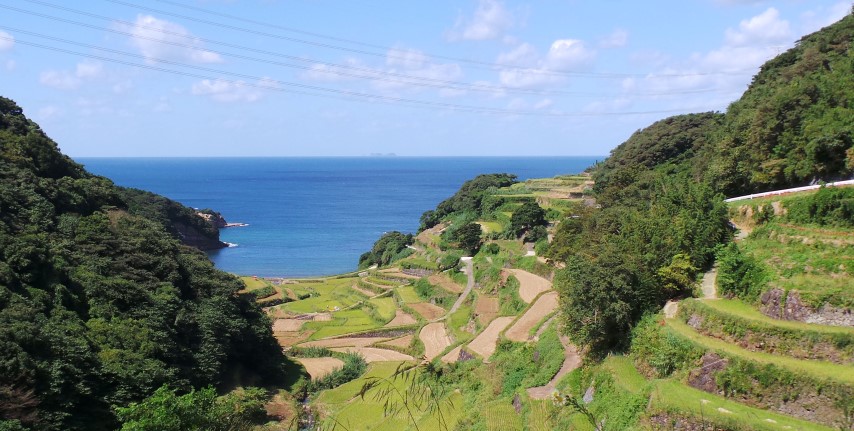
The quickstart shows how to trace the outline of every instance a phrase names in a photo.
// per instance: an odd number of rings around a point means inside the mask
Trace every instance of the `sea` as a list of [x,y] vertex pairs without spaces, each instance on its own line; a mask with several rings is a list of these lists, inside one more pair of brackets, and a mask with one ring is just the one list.
[[109,178],[118,185],[148,190],[195,208],[210,208],[220,212],[229,223],[246,223],[246,227],[229,227],[221,230],[221,240],[230,243],[232,247],[210,252],[209,256],[218,268],[235,274],[265,277],[308,277],[337,274],[356,270],[360,254],[370,249],[375,240],[387,231],[417,232],[420,215],[455,193],[465,181],[486,173],[513,173],[521,180],[578,173],[605,157],[365,157],[270,158],[77,158],[90,172]]

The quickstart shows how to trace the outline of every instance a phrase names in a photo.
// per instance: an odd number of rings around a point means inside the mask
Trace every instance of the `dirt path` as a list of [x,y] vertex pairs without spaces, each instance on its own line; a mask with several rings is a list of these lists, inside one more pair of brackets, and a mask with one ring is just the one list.
[[499,317],[492,321],[487,328],[483,331],[469,344],[468,348],[479,355],[484,358],[484,362],[488,362],[488,359],[495,351],[499,335],[515,318],[515,316]]
[[673,301],[671,300],[666,303],[663,310],[664,310],[665,318],[674,318],[676,315],[678,311],[678,301]]
[[318,379],[330,373],[336,369],[342,368],[344,364],[343,361],[337,358],[327,357],[323,357],[319,358],[296,358],[296,361],[303,365],[313,381],[314,380]]
[[716,286],[717,274],[717,263],[711,269],[704,274],[701,283],[701,288],[703,295],[704,299],[717,299],[717,290]]
[[392,350],[369,347],[341,347],[330,349],[337,352],[354,353],[360,353],[368,363],[390,361],[411,361],[416,359],[414,357]]
[[519,295],[522,300],[529,304],[541,293],[552,289],[552,283],[548,280],[542,277],[520,269],[510,269],[509,271],[516,277],[520,284]]
[[416,324],[417,320],[409,314],[397,308],[395,317],[388,323],[383,327],[390,327],[411,325]]
[[580,366],[582,362],[576,346],[569,343],[567,337],[560,337],[565,350],[565,359],[560,369],[557,373],[546,385],[527,389],[529,396],[533,399],[546,399],[550,397],[555,390],[557,382],[566,374]]
[[505,334],[508,339],[519,342],[526,341],[530,338],[530,331],[547,315],[555,311],[558,306],[558,293],[553,291],[546,293],[539,297],[536,301],[516,322]]
[[365,347],[380,342],[386,341],[392,339],[389,337],[354,337],[350,338],[342,338],[326,339],[307,342],[300,345],[299,347],[322,347],[326,348],[341,347]]
[[419,333],[419,337],[425,346],[425,359],[431,361],[449,346],[451,345],[451,341],[443,322],[435,322],[425,325]]
[[474,278],[472,257],[462,257],[460,260],[466,263],[467,284],[465,289],[451,308],[445,317],[453,313],[458,310],[469,294],[474,286]]

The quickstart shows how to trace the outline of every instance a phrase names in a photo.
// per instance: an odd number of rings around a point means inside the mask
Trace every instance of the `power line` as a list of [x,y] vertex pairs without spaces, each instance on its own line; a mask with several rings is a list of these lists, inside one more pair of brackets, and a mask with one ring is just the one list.
[[[264,84],[215,77],[190,72],[131,62],[113,58],[79,52],[53,46],[36,43],[0,35],[0,39],[38,48],[68,54],[145,69],[188,77],[225,82],[236,86],[251,87],[272,91],[276,91],[314,96],[330,97],[352,101],[360,99],[364,101],[376,101],[390,103],[401,103],[414,107],[448,109],[458,111],[490,114],[553,117],[605,117],[656,114],[682,112],[686,110],[665,110],[593,113],[589,112],[544,112],[507,109],[455,104],[443,102],[427,101],[364,93],[347,90],[333,89],[310,85],[277,80],[269,78],[223,71],[169,60],[146,57],[134,54],[46,36],[50,39],[60,40],[66,43],[167,64],[242,78],[255,80]],[[279,85],[298,88],[302,90],[278,87]],[[324,93],[315,93],[303,90],[319,91]]]
[[[149,7],[121,0],[104,0],[104,1],[125,6],[205,24],[277,39],[324,48],[350,52],[379,57],[400,59],[406,61],[406,57],[373,52],[360,49],[344,47],[337,45],[295,38],[246,28],[209,20],[202,19]],[[497,69],[525,71],[535,71],[539,73],[551,75],[581,76],[595,78],[606,78],[649,77],[651,74],[637,73],[585,72],[565,70],[546,70],[518,67],[501,64],[454,57],[435,55],[425,55],[429,57],[465,63],[482,67],[486,67],[491,70]],[[653,77],[664,78],[716,75],[741,75],[753,73],[753,71],[736,71],[734,72],[715,72],[680,74],[665,74],[653,75]],[[49,4],[38,0],[26,0],[34,3]]]
[[[362,79],[374,80],[437,88],[498,93],[503,92],[549,96],[554,95],[598,97],[596,96],[662,96],[720,92],[713,88],[647,93],[602,93],[554,90],[541,90],[479,84],[410,75],[312,60],[280,53],[213,40],[200,38],[177,32],[166,30],[158,27],[141,25],[69,8],[54,5],[55,7],[66,11],[109,21],[131,27],[138,27],[169,35],[216,45],[227,46],[246,51],[250,51],[314,64],[310,66],[299,65],[257,58],[245,55],[204,49],[221,55],[309,71],[316,71],[314,65],[320,64],[331,68],[319,72]],[[190,49],[202,49],[197,46],[129,33],[111,28],[104,28],[81,22],[0,4],[1,8],[52,20],[127,36]],[[353,70],[367,74],[363,75],[346,72],[346,70]],[[32,1],[40,4],[44,2]]]

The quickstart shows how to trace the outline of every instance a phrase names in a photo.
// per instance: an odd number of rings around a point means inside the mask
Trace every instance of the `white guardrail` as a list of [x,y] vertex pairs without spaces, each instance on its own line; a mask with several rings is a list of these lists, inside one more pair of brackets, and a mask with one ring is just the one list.
[[[767,192],[753,194],[725,199],[725,202],[731,202],[751,199],[797,192],[819,189],[823,185],[809,185],[811,186],[806,186]],[[854,185],[854,180],[845,180],[843,181],[837,181],[824,184],[825,187],[830,187]]]

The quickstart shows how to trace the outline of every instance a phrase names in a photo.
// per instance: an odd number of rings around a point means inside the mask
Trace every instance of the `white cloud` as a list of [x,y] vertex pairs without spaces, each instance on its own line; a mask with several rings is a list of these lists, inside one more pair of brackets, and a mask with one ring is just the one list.
[[427,58],[422,51],[398,46],[389,50],[386,55],[386,65],[393,67],[403,67],[409,69],[421,68],[426,62]]
[[223,61],[222,57],[218,54],[204,49],[199,38],[195,37],[185,28],[178,24],[149,15],[138,15],[133,26],[118,24],[122,31],[128,31],[132,34],[131,42],[146,59],[149,64],[157,63],[156,59],[161,59],[187,61],[197,63],[219,63]]
[[510,66],[533,67],[535,66],[539,58],[539,54],[534,46],[528,43],[522,43],[511,51],[499,54],[497,61],[497,63]]
[[66,70],[49,70],[45,71],[40,74],[40,83],[47,86],[62,90],[74,90],[80,87],[86,81],[94,80],[102,77],[104,73],[102,63],[86,61],[77,64],[74,73]]
[[527,44],[523,44],[508,52],[500,54],[497,63],[517,66],[512,68],[505,68],[499,72],[499,80],[501,84],[509,87],[522,88],[540,87],[565,81],[565,76],[555,72],[585,69],[592,63],[596,56],[596,51],[588,48],[583,41],[575,39],[560,39],[553,42],[545,56],[539,56],[534,48]]
[[629,34],[627,30],[617,28],[609,35],[600,39],[599,43],[599,47],[608,49],[611,48],[619,48],[624,47],[627,43]]
[[244,81],[231,81],[219,79],[211,80],[207,79],[194,83],[191,89],[191,94],[199,96],[208,96],[212,99],[219,102],[254,102],[262,98],[264,88],[278,88],[278,84],[269,78],[263,78],[252,85]]
[[81,63],[78,63],[76,67],[76,77],[83,79],[91,79],[100,77],[103,73],[103,64],[99,62],[85,62]]
[[590,64],[595,59],[596,53],[594,50],[588,49],[583,41],[575,39],[561,39],[553,42],[547,54],[546,65],[549,69],[568,69],[582,67]]
[[6,70],[8,71],[12,71],[16,69],[17,65],[16,61],[12,59],[8,59],[4,64]]
[[40,78],[40,83],[47,86],[62,90],[71,90],[76,89],[80,86],[81,80],[67,71],[48,70],[41,73]]
[[495,39],[503,36],[505,32],[514,26],[515,20],[512,14],[506,10],[502,3],[496,0],[479,0],[478,6],[472,17],[468,19],[462,18],[458,20],[454,28],[447,35],[450,40],[486,40]]
[[14,37],[10,34],[0,29],[0,51],[5,51],[10,49],[14,46],[15,42]]
[[738,29],[727,29],[725,33],[725,40],[727,45],[736,47],[743,46],[751,46],[777,44],[789,42],[792,37],[790,26],[788,21],[780,19],[778,10],[772,7],[764,12],[747,20],[741,21]]

